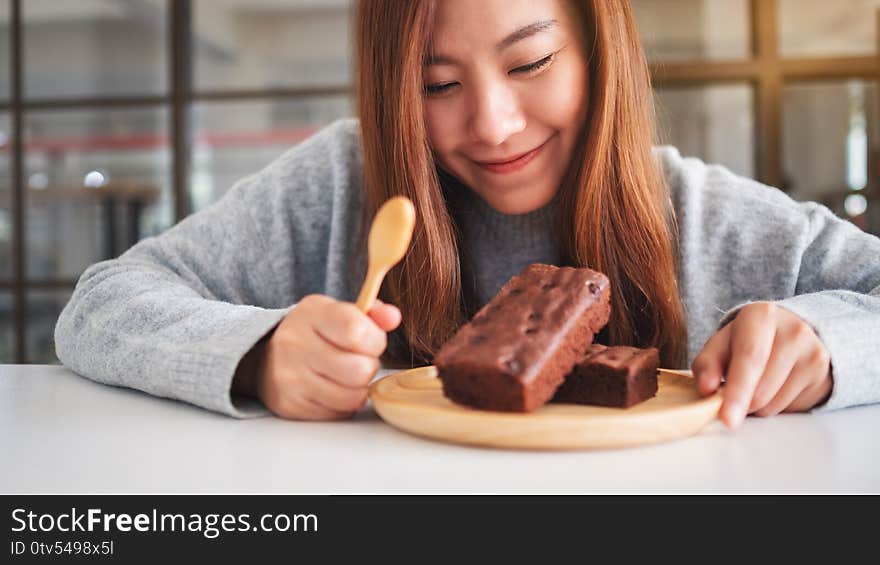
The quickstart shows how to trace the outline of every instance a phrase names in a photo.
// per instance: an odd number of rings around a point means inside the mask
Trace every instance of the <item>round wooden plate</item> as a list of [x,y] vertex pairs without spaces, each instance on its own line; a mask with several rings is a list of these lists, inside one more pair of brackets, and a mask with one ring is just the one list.
[[701,398],[691,377],[678,374],[658,373],[659,390],[654,398],[627,409],[565,404],[548,404],[531,413],[513,413],[478,410],[453,403],[445,397],[435,367],[427,366],[391,374],[374,383],[370,390],[370,397],[377,413],[389,424],[409,433],[447,442],[503,448],[558,450],[612,448],[654,443],[685,437],[698,433],[717,416],[722,400],[720,394]]

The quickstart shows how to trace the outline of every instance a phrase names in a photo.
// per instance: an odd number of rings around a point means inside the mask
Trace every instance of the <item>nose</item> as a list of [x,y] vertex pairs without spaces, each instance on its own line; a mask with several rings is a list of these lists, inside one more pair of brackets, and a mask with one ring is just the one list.
[[493,82],[489,84],[484,84],[475,92],[470,121],[470,130],[474,141],[494,146],[500,145],[511,136],[524,130],[526,125],[526,120],[516,93],[502,83]]

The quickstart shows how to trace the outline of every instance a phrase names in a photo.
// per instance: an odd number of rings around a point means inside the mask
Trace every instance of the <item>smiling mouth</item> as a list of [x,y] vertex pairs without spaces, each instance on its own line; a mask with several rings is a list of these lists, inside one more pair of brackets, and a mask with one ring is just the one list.
[[544,148],[553,136],[539,146],[527,152],[520,155],[504,161],[494,161],[490,162],[474,161],[479,166],[491,172],[498,173],[505,173],[518,171],[535,158]]

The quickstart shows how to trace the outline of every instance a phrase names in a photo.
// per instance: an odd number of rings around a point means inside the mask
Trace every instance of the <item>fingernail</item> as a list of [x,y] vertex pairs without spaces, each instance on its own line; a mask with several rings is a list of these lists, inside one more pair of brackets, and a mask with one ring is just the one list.
[[733,421],[733,428],[735,429],[741,426],[745,418],[745,413],[741,411],[734,412]]
[[730,405],[727,411],[728,415],[728,423],[730,428],[733,429],[737,428],[741,424],[745,417],[745,407],[739,403],[735,403]]
[[709,379],[704,378],[700,383],[700,388],[704,395],[707,395],[713,393],[717,390],[717,385],[709,381]]

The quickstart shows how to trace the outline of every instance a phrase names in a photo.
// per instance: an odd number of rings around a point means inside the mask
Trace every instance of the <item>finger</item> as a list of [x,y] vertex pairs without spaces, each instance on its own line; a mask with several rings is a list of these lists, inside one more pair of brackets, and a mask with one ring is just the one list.
[[729,324],[716,333],[708,340],[694,360],[691,367],[698,384],[698,390],[702,396],[707,396],[715,392],[719,387],[729,359],[730,324]]
[[312,402],[306,400],[300,393],[285,396],[279,403],[269,406],[272,411],[281,418],[292,420],[307,421],[323,420],[328,419],[327,410]]
[[308,368],[313,372],[339,385],[351,388],[363,388],[368,385],[380,367],[379,359],[375,357],[342,351],[319,337],[316,337],[316,342],[305,361]]
[[320,389],[315,383],[318,379],[302,362],[298,362],[289,370],[284,372],[283,377],[277,378],[270,383],[264,383],[264,390],[260,390],[260,397],[269,409],[275,414],[282,418],[296,420],[318,420],[339,419],[349,413],[342,414],[337,410],[332,410],[308,399],[307,395],[316,389]]
[[320,401],[304,394],[302,400],[303,404],[309,408],[309,417],[304,419],[315,421],[336,421],[350,418],[353,412],[340,411],[329,408]]
[[778,400],[774,399],[773,406],[768,406],[767,416],[784,411],[792,412],[805,411],[810,409],[820,402],[824,401],[830,393],[832,385],[832,380],[830,372],[830,358],[827,350],[821,345],[817,345],[808,350],[807,354],[800,358],[794,368],[790,380],[798,382],[799,386]]
[[393,305],[383,303],[377,300],[374,305],[368,313],[369,317],[377,324],[379,328],[386,332],[391,331],[398,327],[402,319],[402,315],[399,309]]
[[386,333],[352,303],[337,302],[326,306],[322,312],[322,319],[313,326],[315,332],[325,340],[340,349],[350,352],[378,357],[386,349]]
[[786,409],[810,384],[810,380],[809,375],[804,365],[800,361],[795,363],[787,379],[773,398],[762,408],[757,413],[759,416],[766,417],[774,415],[779,413]]
[[826,402],[832,391],[833,387],[833,382],[831,378],[827,378],[804,389],[799,396],[782,411],[787,412],[803,412],[808,411],[820,404]]
[[783,339],[777,335],[770,357],[765,368],[763,376],[755,388],[749,408],[747,413],[756,413],[763,415],[762,410],[769,406],[790,377],[797,361],[797,345]]
[[777,325],[773,316],[774,305],[767,303],[756,303],[742,309],[736,318],[731,322],[730,361],[728,368],[724,398],[720,414],[721,418],[729,428],[733,429],[739,426],[745,417],[755,389],[765,370],[775,338]]
[[360,409],[366,401],[368,391],[368,387],[354,388],[343,386],[319,374],[311,372],[304,378],[302,395],[316,402],[327,409],[338,412],[351,413]]

